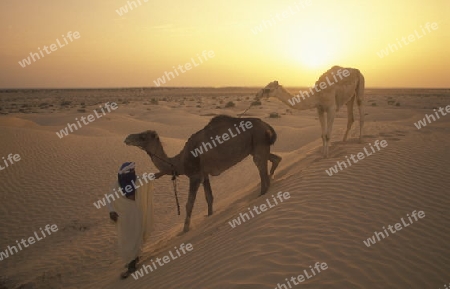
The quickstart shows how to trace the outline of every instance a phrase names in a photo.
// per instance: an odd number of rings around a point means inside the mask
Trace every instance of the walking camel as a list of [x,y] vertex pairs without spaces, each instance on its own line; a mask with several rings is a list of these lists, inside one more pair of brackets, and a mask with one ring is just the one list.
[[343,140],[345,142],[354,121],[353,108],[354,102],[358,104],[360,119],[360,142],[364,141],[363,140],[364,110],[364,93],[365,81],[364,77],[358,69],[349,68],[345,68],[338,66],[334,66],[320,76],[319,80],[315,84],[314,89],[310,89],[308,93],[303,92],[296,96],[292,95],[276,81],[270,83],[256,94],[256,98],[267,97],[276,97],[286,104],[295,109],[304,110],[316,108],[318,113],[322,131],[323,149],[323,154],[324,158],[328,158],[329,145],[331,134],[336,112],[345,104],[347,105],[348,119],[347,128]]
[[[243,160],[247,155],[252,155],[259,172],[261,180],[261,195],[266,193],[270,185],[270,179],[268,173],[268,159],[272,164],[270,172],[271,177],[282,158],[270,152],[270,146],[275,143],[277,136],[275,130],[268,124],[257,118],[236,118],[224,115],[215,116],[202,130],[195,133],[189,138],[181,152],[173,157],[167,157],[158,135],[155,131],[150,130],[137,134],[131,134],[124,140],[127,145],[135,146],[147,152],[154,164],[160,172],[156,174],[157,178],[166,175],[186,175],[190,180],[188,200],[186,206],[186,217],[184,225],[184,232],[189,231],[190,221],[193,207],[200,184],[203,184],[206,199],[208,206],[208,216],[213,214],[213,196],[209,176],[216,176]],[[215,147],[210,143],[219,136],[225,141],[218,143],[214,142]],[[200,154],[196,148],[205,147],[205,152]],[[211,149],[207,150],[208,144]]]

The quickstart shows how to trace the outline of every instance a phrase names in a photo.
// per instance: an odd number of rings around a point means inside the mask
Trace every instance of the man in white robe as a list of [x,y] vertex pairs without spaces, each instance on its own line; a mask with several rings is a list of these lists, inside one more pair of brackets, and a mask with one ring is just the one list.
[[115,189],[121,192],[120,197],[116,199],[111,203],[107,202],[110,213],[110,217],[116,224],[118,236],[118,247],[120,256],[127,264],[127,271],[121,274],[121,278],[126,278],[137,269],[137,264],[139,260],[139,255],[142,251],[142,247],[153,228],[154,223],[153,212],[153,183],[147,179],[143,180],[136,177],[135,170],[135,164],[131,162],[127,162],[122,165],[118,174],[118,182],[115,183]]

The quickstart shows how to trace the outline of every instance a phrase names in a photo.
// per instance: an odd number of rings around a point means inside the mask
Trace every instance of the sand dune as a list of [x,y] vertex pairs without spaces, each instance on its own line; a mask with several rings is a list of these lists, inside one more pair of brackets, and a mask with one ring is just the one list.
[[[3,184],[0,190],[0,251],[48,224],[58,224],[59,231],[0,262],[0,288],[16,288],[27,283],[30,288],[273,288],[286,282],[285,278],[299,275],[317,262],[326,262],[328,269],[292,288],[441,288],[450,282],[450,217],[447,212],[450,202],[448,191],[450,169],[449,160],[450,115],[419,130],[413,124],[436,107],[448,105],[449,92],[444,90],[367,90],[365,143],[358,143],[359,126],[356,121],[347,144],[341,141],[346,123],[346,109],[338,113],[328,159],[322,159],[319,123],[314,111],[292,112],[284,104],[272,99],[250,109],[248,114],[262,118],[276,129],[279,138],[272,150],[283,158],[267,195],[259,197],[259,176],[250,157],[211,181],[215,199],[213,216],[205,217],[207,210],[202,189],[198,193],[190,232],[181,235],[188,185],[187,177],[179,177],[178,186],[182,214],[177,216],[171,180],[169,176],[155,181],[155,200],[156,230],[146,245],[141,259],[144,264],[183,243],[192,243],[193,251],[137,280],[118,280],[124,265],[115,252],[116,233],[105,209],[99,210],[92,204],[104,195],[114,178],[118,167],[125,160],[135,161],[139,172],[157,172],[145,152],[123,144],[126,135],[148,129],[157,130],[169,156],[179,153],[189,135],[204,127],[214,113],[235,115],[245,110],[253,99],[254,89],[215,89],[153,90],[140,95],[134,91],[68,91],[72,104],[67,107],[56,106],[40,110],[38,101],[30,97],[30,92],[13,93],[4,93],[3,111],[10,110],[9,114],[0,116],[0,158],[14,152],[20,154],[22,160],[0,172]],[[120,99],[119,109],[59,140],[55,133],[77,117],[88,114],[100,104]],[[331,177],[324,171],[351,154],[355,154],[376,140],[386,140],[389,146]],[[368,247],[362,242],[384,227],[396,223],[414,210],[425,212],[426,217]],[[290,198],[234,228],[228,223],[252,207],[263,203],[280,191],[290,193]],[[29,103],[30,111],[37,109],[37,113],[17,113],[11,103]],[[43,90],[41,98],[52,104],[53,94]],[[278,112],[281,118],[268,118],[269,112]],[[236,107],[223,108],[228,101],[234,101]],[[157,105],[147,105],[152,97],[159,100]],[[86,113],[77,112],[83,101]],[[394,99],[399,106],[386,104]],[[95,101],[86,94],[98,96]]]

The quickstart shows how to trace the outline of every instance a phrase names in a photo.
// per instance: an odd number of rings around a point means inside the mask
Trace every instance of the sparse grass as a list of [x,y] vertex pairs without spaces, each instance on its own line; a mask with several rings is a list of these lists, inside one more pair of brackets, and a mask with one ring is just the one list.
[[259,105],[262,105],[261,101],[257,100],[254,101],[250,104],[253,106]]
[[235,103],[233,101],[229,101],[225,106],[225,108],[235,107]]
[[73,102],[71,101],[62,101],[60,105],[63,106],[68,106]]
[[273,112],[269,114],[269,118],[281,118],[281,117],[278,113],[274,112]]
[[378,105],[374,102],[370,105],[375,106],[376,106]]

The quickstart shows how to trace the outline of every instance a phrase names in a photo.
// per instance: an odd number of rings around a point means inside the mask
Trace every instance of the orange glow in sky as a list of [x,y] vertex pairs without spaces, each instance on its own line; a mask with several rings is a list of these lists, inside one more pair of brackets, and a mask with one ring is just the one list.
[[[120,0],[98,1],[2,0],[0,4],[0,28],[2,39],[0,46],[0,88],[57,88],[110,87],[154,87],[157,79],[171,74],[177,74],[160,86],[251,86],[262,87],[274,79],[286,86],[312,86],[319,75],[333,65],[359,68],[364,75],[367,87],[450,87],[450,29],[449,25],[450,1],[386,0],[371,1],[351,0],[281,0],[277,1],[235,0],[219,1],[201,0],[186,1]],[[204,52],[213,51],[214,55],[195,67]],[[29,64],[22,61],[28,58]]]

